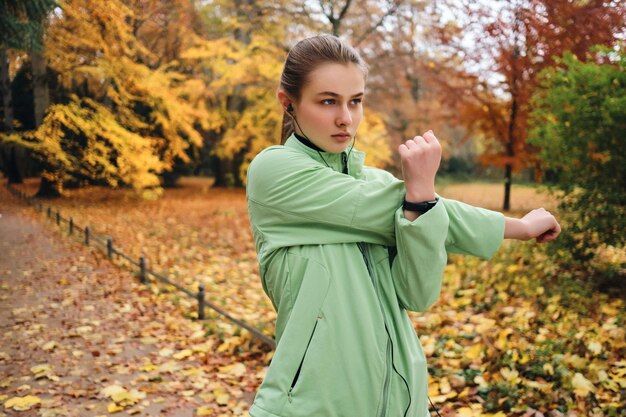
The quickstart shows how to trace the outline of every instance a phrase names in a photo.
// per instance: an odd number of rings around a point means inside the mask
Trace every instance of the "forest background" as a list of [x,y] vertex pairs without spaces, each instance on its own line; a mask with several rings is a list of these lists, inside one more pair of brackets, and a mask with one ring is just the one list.
[[[626,370],[624,338],[624,241],[626,148],[625,5],[618,1],[582,0],[285,1],[89,0],[60,1],[40,0],[21,3],[1,1],[0,75],[2,90],[0,169],[11,185],[33,176],[22,188],[42,198],[65,196],[55,204],[74,212],[76,219],[103,224],[99,232],[117,235],[135,249],[154,254],[155,265],[175,276],[198,277],[225,286],[208,297],[218,301],[226,294],[245,294],[249,301],[263,299],[256,271],[250,272],[254,257],[247,225],[232,219],[246,213],[242,194],[222,187],[243,187],[248,163],[262,149],[279,141],[283,115],[274,95],[288,49],[300,38],[317,33],[334,33],[358,48],[370,67],[364,123],[359,132],[358,147],[368,153],[367,163],[399,173],[395,150],[401,141],[432,128],[445,145],[439,185],[464,201],[520,214],[529,201],[548,202],[566,227],[560,242],[545,250],[512,244],[487,269],[474,261],[453,258],[446,277],[452,289],[439,305],[462,311],[455,320],[436,310],[428,322],[415,316],[416,330],[432,334],[422,339],[428,355],[439,358],[430,392],[437,402],[481,403],[483,412],[560,414],[573,410],[598,415],[622,415],[626,402]],[[259,312],[249,303],[231,307],[268,334],[273,335],[273,312],[265,299]],[[213,326],[206,331],[218,338],[223,352],[234,354],[251,343],[236,330]],[[202,211],[203,201],[184,192],[202,194],[214,204],[214,216],[193,218],[180,207]],[[478,179],[501,185],[453,187],[452,182]],[[529,189],[542,182],[554,192],[549,200]],[[477,194],[495,194],[501,186],[501,201],[484,203]],[[502,309],[513,316],[492,334],[486,330],[501,320]],[[453,333],[434,336],[438,324],[450,324]],[[517,201],[512,195],[514,182],[527,184]],[[476,332],[487,332],[480,343],[467,344]],[[174,253],[167,254],[162,241],[173,242]],[[222,207],[221,199],[238,202],[235,208]],[[212,232],[193,232],[203,224],[213,227]],[[212,178],[209,183],[192,181],[188,176]],[[166,229],[154,229],[154,219],[161,219]],[[529,341],[521,333],[530,329],[534,332]],[[141,221],[150,212],[151,224]]]

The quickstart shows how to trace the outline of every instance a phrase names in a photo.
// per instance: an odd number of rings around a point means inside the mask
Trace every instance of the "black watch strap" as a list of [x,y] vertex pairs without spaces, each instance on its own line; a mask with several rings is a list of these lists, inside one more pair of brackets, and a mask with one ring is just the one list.
[[403,205],[403,209],[409,211],[413,211],[417,212],[424,213],[428,211],[436,205],[438,201],[438,197],[434,200],[415,203],[416,202],[411,202],[404,200]]

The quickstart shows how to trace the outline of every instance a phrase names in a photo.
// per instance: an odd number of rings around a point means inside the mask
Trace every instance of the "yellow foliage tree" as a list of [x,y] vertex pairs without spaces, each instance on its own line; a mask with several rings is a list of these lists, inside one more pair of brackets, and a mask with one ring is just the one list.
[[[149,20],[145,13],[161,4],[156,0],[129,2],[114,0],[105,3],[95,0],[68,0],[60,3],[62,11],[52,19],[46,40],[46,54],[50,67],[57,73],[61,85],[71,93],[67,102],[53,105],[40,128],[25,137],[25,141],[46,163],[43,175],[61,187],[66,180],[105,182],[111,186],[128,185],[138,190],[149,188],[159,189],[159,174],[172,168],[175,162],[188,160],[187,149],[191,146],[201,146],[203,142],[201,131],[213,128],[216,122],[205,108],[206,88],[202,79],[185,71],[187,63],[181,60],[163,60],[153,41],[158,33],[154,28],[143,29]],[[191,40],[192,30],[179,30],[173,36],[191,38],[178,40],[183,43]],[[167,2],[170,8],[194,7],[181,2]],[[179,26],[187,24],[183,19]]]
[[209,42],[203,42],[186,52],[185,58],[199,60],[210,93],[209,108],[214,118],[221,121],[221,125],[212,132],[211,153],[218,162],[213,169],[216,175],[216,185],[239,185],[245,183],[245,173],[252,158],[265,147],[279,143],[282,114],[275,95],[282,68],[288,49],[283,43],[289,32],[287,25],[292,21],[286,15],[290,1],[217,0],[204,6],[200,12],[208,29]]

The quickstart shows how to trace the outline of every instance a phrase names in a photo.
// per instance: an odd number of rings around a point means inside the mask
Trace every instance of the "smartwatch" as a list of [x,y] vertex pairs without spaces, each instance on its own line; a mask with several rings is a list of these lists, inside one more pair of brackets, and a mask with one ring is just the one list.
[[430,201],[418,202],[419,203],[410,202],[405,199],[403,203],[403,209],[408,211],[412,211],[421,213],[425,213],[435,206],[438,201],[438,197],[434,200]]

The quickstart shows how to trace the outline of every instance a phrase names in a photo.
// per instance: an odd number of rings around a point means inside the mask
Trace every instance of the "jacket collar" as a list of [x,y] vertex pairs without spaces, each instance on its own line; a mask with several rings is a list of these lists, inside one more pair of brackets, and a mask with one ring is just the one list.
[[283,146],[303,152],[316,161],[325,166],[327,165],[332,169],[338,172],[342,172],[342,154],[346,154],[348,157],[348,172],[350,176],[357,178],[362,178],[362,170],[366,154],[353,148],[350,152],[350,147],[341,153],[331,153],[317,150],[310,146],[302,142],[293,133],[286,141]]

